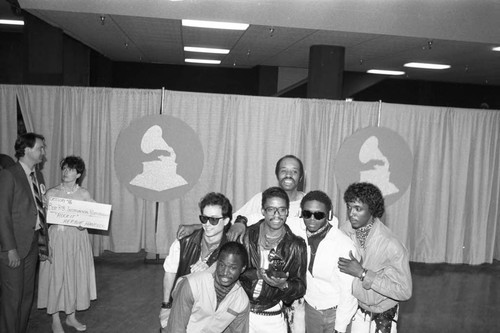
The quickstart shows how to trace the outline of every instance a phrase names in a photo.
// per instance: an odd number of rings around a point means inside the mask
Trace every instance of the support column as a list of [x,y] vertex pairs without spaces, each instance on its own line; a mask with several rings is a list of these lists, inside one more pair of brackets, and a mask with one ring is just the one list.
[[273,96],[277,93],[278,79],[278,67],[270,66],[258,66],[259,76],[259,85],[258,90],[259,96]]
[[61,30],[53,27],[34,16],[27,13],[24,16],[25,23],[24,30],[25,49],[24,64],[24,82],[28,84],[63,85],[63,34]]
[[309,60],[309,67],[307,91],[307,98],[334,99],[338,100],[342,99],[345,47],[326,45],[314,45],[310,47]]

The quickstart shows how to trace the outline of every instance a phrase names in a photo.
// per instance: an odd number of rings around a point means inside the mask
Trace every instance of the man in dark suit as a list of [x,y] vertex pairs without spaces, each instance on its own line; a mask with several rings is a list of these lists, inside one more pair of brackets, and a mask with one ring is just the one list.
[[39,236],[47,236],[47,231],[42,206],[37,200],[41,199],[45,190],[43,176],[36,166],[43,160],[45,153],[44,137],[34,133],[27,133],[17,138],[15,145],[16,155],[18,162],[12,166],[0,171],[0,275],[1,289],[0,322],[0,332],[11,333],[26,333],[34,295],[36,267],[39,255],[41,260],[48,260],[48,238]]

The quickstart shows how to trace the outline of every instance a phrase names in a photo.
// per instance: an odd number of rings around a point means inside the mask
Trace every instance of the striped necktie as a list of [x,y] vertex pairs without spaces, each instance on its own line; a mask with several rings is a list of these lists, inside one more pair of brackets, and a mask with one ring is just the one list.
[[31,180],[37,208],[39,219],[40,228],[38,230],[38,239],[39,253],[47,256],[49,255],[48,244],[48,229],[46,221],[45,216],[42,199],[39,189],[35,174],[34,172],[31,172],[30,175]]

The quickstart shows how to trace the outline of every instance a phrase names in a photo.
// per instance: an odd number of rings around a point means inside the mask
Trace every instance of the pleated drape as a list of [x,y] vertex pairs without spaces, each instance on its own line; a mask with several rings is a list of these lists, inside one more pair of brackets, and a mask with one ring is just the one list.
[[8,155],[14,158],[15,153],[14,146],[17,135],[17,115],[16,96],[17,86],[11,85],[0,85],[0,153]]
[[114,167],[114,147],[120,131],[129,125],[132,120],[145,115],[160,114],[161,91],[124,89],[31,86],[18,86],[18,97],[27,130],[45,135],[47,147],[47,159],[43,171],[49,187],[58,185],[61,177],[59,162],[65,155],[80,155],[86,163],[87,169],[83,184],[90,192],[96,201],[113,205],[109,231],[90,231],[94,253],[99,254],[106,250],[121,252],[136,252],[143,248],[147,249],[147,235],[154,235],[154,204],[135,197],[118,181]]
[[500,231],[498,227],[500,211],[500,112],[495,110],[472,110],[377,103],[293,99],[165,91],[163,114],[179,118],[193,128],[200,138],[204,153],[204,167],[198,183],[180,198],[159,204],[157,226],[155,221],[156,203],[136,198],[118,181],[114,167],[114,149],[119,132],[140,116],[159,114],[162,91],[152,90],[26,86],[0,86],[2,149],[13,149],[15,100],[11,92],[15,88],[27,129],[46,135],[48,148],[47,162],[43,170],[48,184],[55,187],[60,181],[59,159],[70,154],[81,155],[87,164],[88,170],[84,183],[97,201],[113,204],[110,231],[92,233],[95,255],[107,250],[119,252],[134,252],[144,248],[148,252],[166,254],[179,224],[198,223],[198,200],[209,191],[221,192],[229,197],[236,210],[256,193],[276,184],[274,169],[276,161],[285,154],[295,154],[303,160],[306,173],[305,191],[320,189],[332,196],[334,212],[342,222],[346,219],[346,209],[335,176],[335,157],[344,140],[356,131],[369,126],[385,127],[397,132],[407,141],[414,158],[413,177],[409,188],[399,200],[388,207],[384,221],[409,249],[412,261],[478,264],[500,259]]

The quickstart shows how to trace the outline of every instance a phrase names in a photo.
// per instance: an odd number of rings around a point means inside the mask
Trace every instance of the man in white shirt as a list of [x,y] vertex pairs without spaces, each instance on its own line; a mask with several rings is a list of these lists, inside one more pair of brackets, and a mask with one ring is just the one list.
[[340,272],[337,263],[340,257],[349,257],[350,253],[356,253],[355,245],[349,237],[328,222],[333,218],[331,200],[323,191],[311,191],[305,195],[301,201],[301,215],[306,228],[304,235],[298,234],[306,240],[308,260],[307,279],[307,287],[305,297],[305,322],[308,333],[345,332],[357,308],[357,299],[351,294],[351,287],[354,277]]

